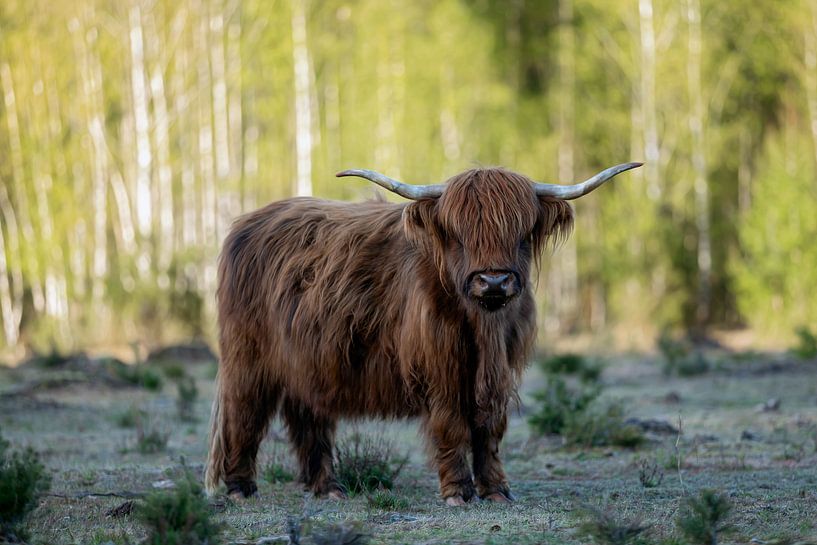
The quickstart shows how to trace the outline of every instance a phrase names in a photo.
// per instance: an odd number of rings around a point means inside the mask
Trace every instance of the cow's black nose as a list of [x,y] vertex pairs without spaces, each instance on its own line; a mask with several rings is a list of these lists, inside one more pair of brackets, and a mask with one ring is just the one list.
[[521,291],[521,283],[516,273],[508,270],[486,270],[473,273],[470,277],[467,288],[468,296],[474,299],[484,308],[490,311],[498,310],[504,306]]
[[506,273],[492,273],[480,273],[478,276],[479,280],[482,282],[486,292],[504,292],[507,286],[507,283],[510,278],[510,274]]

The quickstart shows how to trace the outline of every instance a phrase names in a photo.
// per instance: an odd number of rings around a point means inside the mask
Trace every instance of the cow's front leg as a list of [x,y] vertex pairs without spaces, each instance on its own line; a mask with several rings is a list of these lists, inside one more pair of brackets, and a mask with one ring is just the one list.
[[457,506],[463,505],[475,497],[475,490],[470,469],[468,465],[467,454],[470,436],[469,427],[466,420],[455,413],[438,411],[430,414],[427,419],[426,426],[434,452],[434,460],[438,469],[441,495],[448,505]]
[[473,470],[477,491],[481,498],[499,502],[508,502],[513,500],[505,473],[499,455],[499,446],[507,427],[507,416],[503,411],[503,414],[490,416],[483,424],[472,424],[471,431],[471,441],[473,453]]

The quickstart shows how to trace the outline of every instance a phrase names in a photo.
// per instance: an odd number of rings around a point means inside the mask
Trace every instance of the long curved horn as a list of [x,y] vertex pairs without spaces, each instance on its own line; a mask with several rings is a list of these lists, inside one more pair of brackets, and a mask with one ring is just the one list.
[[570,200],[578,198],[591,192],[615,176],[625,171],[639,167],[644,163],[636,162],[631,162],[611,167],[599,173],[585,181],[574,185],[563,185],[539,183],[534,184],[537,195],[542,196],[550,196],[565,200]]
[[427,198],[436,198],[441,196],[443,191],[446,186],[444,184],[430,185],[408,185],[388,177],[375,171],[362,169],[352,169],[336,173],[336,177],[354,176],[367,179],[376,184],[407,199],[416,200]]

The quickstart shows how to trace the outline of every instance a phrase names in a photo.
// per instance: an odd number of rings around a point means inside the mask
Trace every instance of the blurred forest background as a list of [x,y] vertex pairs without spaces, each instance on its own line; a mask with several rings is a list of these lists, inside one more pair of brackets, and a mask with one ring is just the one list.
[[817,206],[817,3],[813,0],[540,0],[2,0],[0,14],[0,351],[23,347],[71,349],[136,341],[156,344],[194,335],[213,339],[216,266],[219,245],[235,216],[271,201],[297,194],[342,199],[371,198],[371,183],[332,177],[338,169],[368,167],[410,183],[435,183],[474,165],[502,164],[541,181],[574,182],[615,163],[642,159],[646,165],[576,203],[576,233],[547,263],[539,282],[541,342],[563,334],[637,331],[652,336],[664,328],[695,332],[748,327],[759,338],[788,340],[796,327],[817,324]]

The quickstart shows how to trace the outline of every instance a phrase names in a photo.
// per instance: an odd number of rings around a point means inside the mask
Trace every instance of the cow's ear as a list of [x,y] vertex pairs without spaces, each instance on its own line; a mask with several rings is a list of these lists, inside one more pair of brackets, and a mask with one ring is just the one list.
[[435,238],[437,238],[438,228],[436,209],[436,199],[423,199],[411,203],[407,205],[403,212],[403,224],[406,235],[409,241],[413,244],[420,247],[429,248]]
[[545,245],[549,245],[557,244],[568,237],[573,227],[573,212],[572,208],[568,202],[561,199],[550,197],[539,197],[540,213],[538,220],[533,232],[534,244],[537,250],[541,250]]

